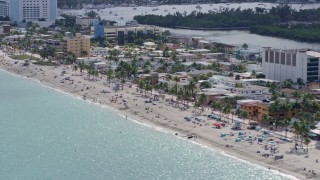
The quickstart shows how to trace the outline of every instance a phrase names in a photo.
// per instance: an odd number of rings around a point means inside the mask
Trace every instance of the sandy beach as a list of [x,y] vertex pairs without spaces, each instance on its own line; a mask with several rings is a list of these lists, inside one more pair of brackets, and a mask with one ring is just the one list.
[[[260,153],[256,153],[259,151],[263,153],[266,143],[258,144],[256,140],[251,142],[244,139],[239,142],[235,142],[236,137],[238,137],[238,131],[231,130],[231,123],[220,129],[216,129],[212,124],[217,122],[214,120],[210,120],[205,116],[211,113],[211,110],[207,109],[200,115],[203,121],[199,123],[184,120],[184,116],[196,116],[191,112],[195,109],[192,107],[186,110],[175,107],[166,100],[161,98],[153,104],[143,102],[149,99],[137,91],[137,87],[134,84],[132,87],[124,86],[123,90],[115,91],[107,83],[107,77],[102,75],[94,80],[88,80],[86,73],[81,76],[79,70],[75,73],[72,69],[72,66],[61,66],[57,67],[49,66],[42,66],[31,64],[27,67],[22,65],[23,61],[16,62],[4,53],[0,51],[0,68],[23,77],[31,78],[39,81],[45,85],[52,87],[81,98],[101,105],[110,107],[118,111],[129,119],[134,119],[142,123],[151,125],[154,127],[161,127],[173,134],[186,139],[191,136],[190,140],[215,150],[222,151],[227,154],[262,166],[273,171],[291,175],[299,179],[320,179],[320,164],[315,161],[320,160],[319,149],[313,141],[309,146],[309,153],[305,152],[301,149],[300,151],[295,151],[295,146],[294,142],[282,142],[276,137],[272,137],[276,143],[275,147],[277,151],[285,157],[277,161],[273,156],[265,157]],[[241,131],[245,137],[252,136],[256,137],[260,132],[245,129]],[[234,132],[234,136],[228,135],[224,137],[220,137],[222,133],[230,134],[230,132]],[[61,75],[62,70],[66,72],[62,77]],[[171,94],[166,96],[171,99]],[[293,136],[290,132],[288,136]]]

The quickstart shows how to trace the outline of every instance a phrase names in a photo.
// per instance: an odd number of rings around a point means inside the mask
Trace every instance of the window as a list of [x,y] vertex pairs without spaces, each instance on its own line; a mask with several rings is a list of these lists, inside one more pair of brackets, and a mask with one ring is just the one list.
[[266,51],[265,54],[265,62],[268,62],[269,55],[269,51]]
[[281,64],[285,65],[285,53],[283,51],[281,54]]
[[292,66],[296,66],[296,54],[293,54],[292,57]]
[[274,51],[270,51],[270,63],[274,63]]
[[291,65],[291,54],[286,54],[286,59],[287,57],[286,61],[286,65]]
[[281,53],[277,52],[275,54],[275,63],[278,64],[279,64],[279,54]]

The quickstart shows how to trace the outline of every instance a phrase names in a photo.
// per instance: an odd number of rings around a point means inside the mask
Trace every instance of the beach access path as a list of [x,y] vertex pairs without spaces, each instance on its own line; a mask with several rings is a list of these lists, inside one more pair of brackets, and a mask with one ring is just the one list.
[[[117,91],[113,90],[112,85],[107,84],[107,77],[103,75],[93,80],[89,80],[87,74],[80,75],[80,72],[74,72],[72,66],[42,66],[31,64],[28,66],[23,66],[24,61],[17,61],[12,59],[6,54],[0,51],[0,68],[23,77],[31,78],[37,80],[46,85],[100,105],[110,107],[126,117],[154,126],[160,127],[182,138],[193,137],[188,140],[202,144],[208,147],[256,164],[258,164],[266,168],[274,171],[292,175],[300,179],[312,178],[313,179],[320,179],[320,163],[316,163],[316,159],[320,159],[320,150],[315,142],[310,143],[308,153],[302,150],[296,151],[294,142],[281,142],[276,137],[275,140],[280,142],[276,144],[277,151],[285,157],[279,160],[275,160],[273,156],[267,157],[263,157],[261,153],[257,153],[258,150],[262,152],[265,144],[258,144],[257,141],[251,143],[245,140],[239,142],[235,142],[238,132],[231,129],[232,125],[227,123],[225,128],[217,129],[212,125],[217,121],[207,119],[206,115],[212,112],[207,109],[199,115],[203,121],[197,124],[191,121],[183,120],[187,116],[196,116],[192,112],[194,108],[183,110],[179,108],[173,107],[173,105],[161,98],[154,103],[145,103],[149,98],[145,97],[138,91],[136,86],[124,86],[124,88]],[[247,136],[257,136],[260,132],[245,129],[240,132],[242,132]],[[228,134],[233,131],[235,136],[230,136],[220,137],[222,132]],[[312,169],[318,175],[311,174]],[[64,70],[66,74],[60,76]],[[167,95],[167,99],[172,96]]]

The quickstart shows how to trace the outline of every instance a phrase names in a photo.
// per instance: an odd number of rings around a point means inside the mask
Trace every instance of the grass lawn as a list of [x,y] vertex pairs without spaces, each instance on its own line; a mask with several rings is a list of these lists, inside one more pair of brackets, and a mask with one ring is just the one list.
[[58,65],[54,62],[48,61],[36,61],[38,62],[34,62],[33,64],[39,65],[52,66]]
[[13,58],[11,59],[22,60],[27,60],[25,59],[32,60],[38,60],[40,59],[33,56],[27,55],[13,55],[9,57]]

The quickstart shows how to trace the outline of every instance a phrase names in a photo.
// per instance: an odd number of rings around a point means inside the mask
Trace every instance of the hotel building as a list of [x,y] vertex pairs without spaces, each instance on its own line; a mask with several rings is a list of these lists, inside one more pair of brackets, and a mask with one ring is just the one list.
[[57,0],[7,0],[7,5],[9,5],[9,14],[11,21],[21,22],[24,21],[28,22],[31,21],[38,21],[39,19],[43,19],[46,21],[50,21],[52,22],[56,20],[57,14]]
[[290,79],[295,83],[299,77],[305,82],[318,82],[320,75],[319,63],[320,53],[315,51],[305,50],[284,50],[268,48],[264,48],[262,55],[262,66],[263,72],[266,76],[267,79],[271,79],[279,81],[283,81],[289,79]]

